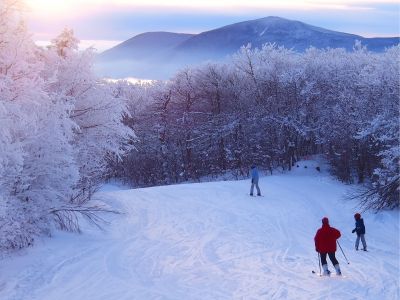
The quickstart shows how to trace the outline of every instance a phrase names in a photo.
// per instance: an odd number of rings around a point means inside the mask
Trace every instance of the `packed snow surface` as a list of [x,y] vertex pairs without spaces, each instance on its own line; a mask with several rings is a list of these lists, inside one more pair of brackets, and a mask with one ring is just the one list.
[[[355,188],[338,183],[323,170],[319,173],[315,168],[317,162],[303,161],[290,172],[260,178],[260,185],[263,197],[248,196],[250,180],[175,185],[131,190],[105,189],[97,194],[98,198],[121,211],[120,215],[106,216],[110,221],[104,232],[85,225],[82,235],[57,232],[52,239],[46,239],[15,257],[9,257],[0,261],[0,300],[57,300],[200,299],[399,299],[399,212],[362,213],[366,225],[368,252],[354,250],[355,234],[350,233],[354,227],[353,214],[358,211],[355,202],[344,200],[344,195]],[[350,263],[347,263],[339,248],[336,252],[344,277],[321,277],[311,272],[319,270],[313,239],[323,216],[329,217],[331,225],[343,233],[339,241]]]

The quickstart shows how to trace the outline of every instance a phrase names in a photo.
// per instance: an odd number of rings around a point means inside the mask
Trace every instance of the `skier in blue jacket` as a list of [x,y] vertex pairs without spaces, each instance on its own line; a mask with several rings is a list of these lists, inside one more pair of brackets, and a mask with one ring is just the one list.
[[352,231],[352,233],[356,232],[357,236],[355,244],[355,248],[358,252],[359,243],[360,239],[361,239],[363,246],[363,250],[366,251],[367,251],[367,246],[364,235],[365,235],[365,227],[364,222],[359,213],[357,213],[354,215],[355,223],[355,227]]
[[252,165],[251,168],[251,183],[250,196],[253,196],[254,185],[256,186],[257,192],[257,196],[261,196],[261,192],[258,183],[259,179],[259,175],[257,167],[254,165]]

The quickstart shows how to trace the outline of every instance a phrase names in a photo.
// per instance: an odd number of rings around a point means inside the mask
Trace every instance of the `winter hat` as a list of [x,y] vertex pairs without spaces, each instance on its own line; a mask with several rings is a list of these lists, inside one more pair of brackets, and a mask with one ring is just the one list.
[[325,216],[322,220],[322,224],[327,224],[328,226],[329,222],[329,219],[326,217]]
[[357,212],[354,216],[355,219],[357,220],[361,218],[361,215],[358,213]]

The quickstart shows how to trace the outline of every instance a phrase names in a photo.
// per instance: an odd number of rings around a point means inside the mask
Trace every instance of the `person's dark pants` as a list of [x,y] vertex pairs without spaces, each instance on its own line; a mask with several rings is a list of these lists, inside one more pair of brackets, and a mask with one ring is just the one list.
[[332,252],[330,253],[320,253],[321,260],[321,264],[323,265],[327,264],[327,259],[326,261],[327,254],[328,254],[329,257],[331,261],[334,266],[338,264],[338,262],[335,256],[335,252]]

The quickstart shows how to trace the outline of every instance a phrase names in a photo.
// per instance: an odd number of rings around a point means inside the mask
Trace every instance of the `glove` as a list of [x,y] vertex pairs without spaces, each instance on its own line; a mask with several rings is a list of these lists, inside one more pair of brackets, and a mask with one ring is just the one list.
[[357,230],[355,229],[353,229],[352,232],[353,233]]

